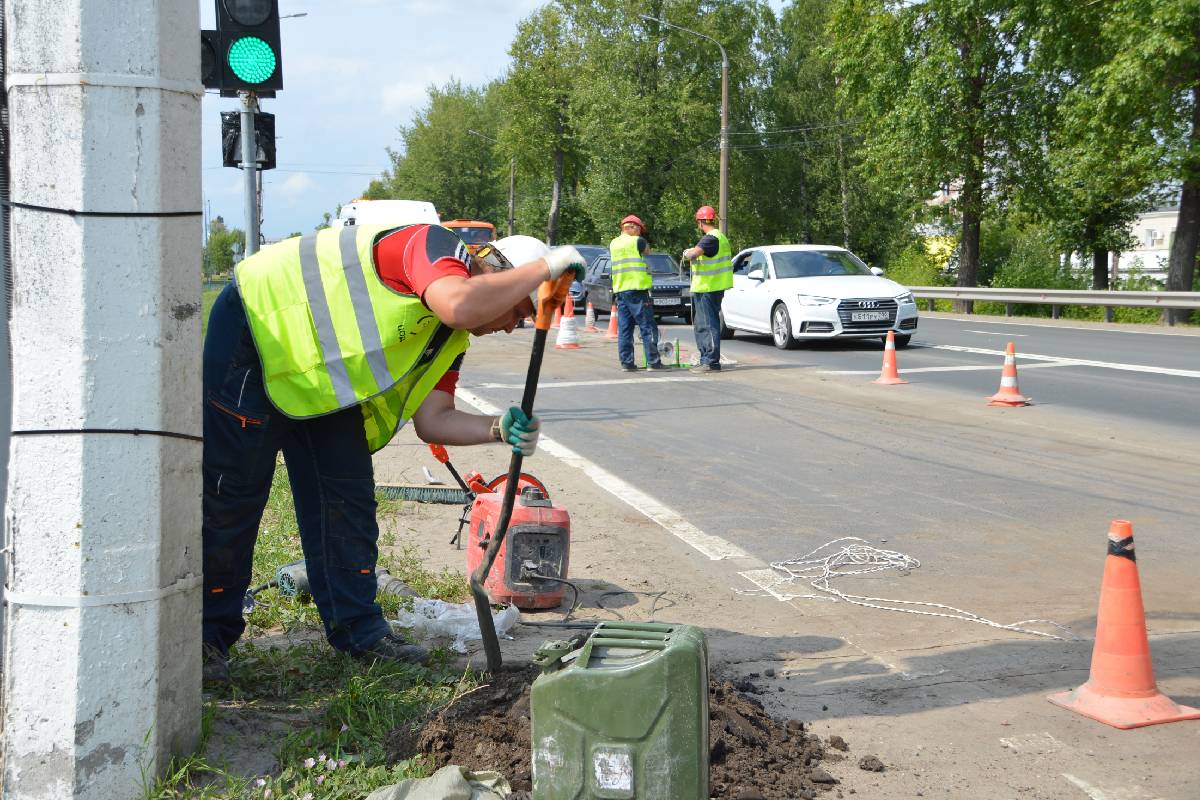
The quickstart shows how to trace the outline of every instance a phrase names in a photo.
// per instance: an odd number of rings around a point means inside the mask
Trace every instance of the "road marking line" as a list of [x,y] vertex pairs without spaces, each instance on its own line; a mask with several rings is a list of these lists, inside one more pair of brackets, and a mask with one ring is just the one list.
[[1162,800],[1138,787],[1130,789],[1102,789],[1070,774],[1062,773],[1063,777],[1070,783],[1077,787],[1094,800]]
[[[1200,378],[1200,371],[1122,363],[1053,356],[1020,352],[1017,357],[1021,361],[1041,361],[1073,366],[1089,366],[1106,369],[1167,375],[1179,377]],[[987,355],[1004,356],[1006,351],[961,346],[928,344],[927,348],[958,352]]]
[[1041,324],[1034,322],[1007,322],[987,320],[976,318],[948,317],[928,317],[927,320],[936,320],[941,319],[950,321],[967,322],[978,324],[1033,327],[1053,330],[1058,329],[1087,331],[1109,333],[1118,333],[1142,335],[1177,336],[1195,335],[1184,332],[1171,333],[1164,331],[1155,331],[1133,330],[1114,328],[1105,328],[1086,326],[1053,325]]
[[1001,737],[999,740],[1002,745],[1020,754],[1044,755],[1054,753],[1063,749],[1065,745],[1047,732],[1023,734],[1010,737]]
[[[933,372],[980,371],[996,370],[996,364],[990,365],[974,365],[952,366],[917,368],[906,368],[899,370],[902,374]],[[878,375],[879,369],[873,370],[844,370],[836,371],[820,370],[817,374],[834,375]],[[1077,366],[1072,362],[1064,362],[1036,363],[1022,365],[1021,369],[1053,368],[1071,366]]]
[[[691,376],[670,376],[638,378],[630,378],[583,381],[539,382],[538,390],[552,388],[565,388],[630,384],[639,384],[673,382],[702,382],[708,379]],[[481,383],[479,388],[500,389],[523,389],[525,384]]]
[[[763,563],[724,538],[705,533],[685,519],[681,515],[635,487],[552,439],[542,436],[538,443],[544,452],[582,471],[598,485],[632,507],[711,560],[740,559]],[[485,414],[496,415],[502,413],[501,409],[468,390],[458,387],[456,395]]]
[[987,335],[1001,336],[1022,337],[1028,336],[1030,334],[1018,334],[1006,332],[980,331],[982,330],[963,329],[966,332]]

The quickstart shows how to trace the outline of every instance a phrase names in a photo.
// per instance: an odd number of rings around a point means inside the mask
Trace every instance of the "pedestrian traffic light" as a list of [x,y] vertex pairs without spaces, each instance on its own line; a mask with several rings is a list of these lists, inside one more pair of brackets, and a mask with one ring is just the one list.
[[220,37],[223,74],[220,87],[224,92],[252,91],[264,96],[283,88],[278,0],[216,0],[217,12],[217,25]]
[[[259,169],[268,170],[276,168],[275,114],[263,112],[256,112],[254,118],[255,138],[256,142],[255,157]],[[221,133],[223,166],[240,168],[242,160],[240,111],[221,112]]]

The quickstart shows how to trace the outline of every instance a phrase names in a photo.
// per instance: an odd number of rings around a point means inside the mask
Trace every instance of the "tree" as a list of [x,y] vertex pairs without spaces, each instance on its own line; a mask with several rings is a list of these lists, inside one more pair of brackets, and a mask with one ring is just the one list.
[[1016,179],[1018,204],[1037,218],[1048,223],[1063,250],[1092,254],[1092,288],[1109,289],[1108,251],[1121,251],[1128,246],[1128,231],[1137,215],[1155,199],[1149,188],[1155,180],[1155,157],[1145,148],[1129,148],[1128,133],[1098,123],[1086,99],[1097,72],[1110,56],[1100,34],[1110,10],[1108,3],[1077,3],[1070,0],[1025,0],[1016,4],[1022,40],[1021,50],[1030,74],[1037,79],[1027,84],[1027,104],[1045,135],[1039,143],[1042,157],[1025,159],[1026,173]]
[[1023,104],[1022,88],[1029,77],[1021,71],[1015,32],[1006,0],[930,0],[917,4],[895,0],[834,0],[830,30],[840,102],[862,123],[864,168],[914,203],[930,197],[943,185],[962,186],[954,207],[961,220],[961,249],[957,280],[959,286],[976,286],[979,261],[981,220],[990,202],[1002,198],[1006,189],[1002,177],[1009,172],[1019,173],[1011,161],[1030,150],[1026,142],[1037,134]]
[[[371,182],[363,196],[369,199],[418,199],[433,202],[441,216],[486,220],[503,218],[507,197],[507,161],[501,164],[488,140],[495,138],[496,116],[488,98],[490,89],[464,88],[458,80],[451,80],[444,87],[429,87],[429,103],[410,124],[400,127],[401,149],[388,151],[393,167],[381,178]],[[483,133],[482,137],[469,132]]]
[[[1065,96],[1074,136],[1084,144],[1097,146],[1109,172],[1137,171],[1146,185],[1165,184],[1178,187],[1179,215],[1168,267],[1167,290],[1188,291],[1192,289],[1200,240],[1200,5],[1193,0],[1103,0],[1094,27],[1094,39],[1099,55],[1093,68]],[[1046,1],[1040,5],[1045,15],[1058,14],[1081,15],[1071,4]],[[1171,321],[1181,320],[1188,312],[1171,312]]]
[[[730,60],[730,129],[749,130],[754,127],[754,105],[762,73],[755,48],[760,28],[774,17],[765,3],[754,0],[656,0],[647,3],[636,0],[561,0],[582,55],[571,98],[571,125],[587,160],[580,191],[580,204],[604,239],[616,233],[617,221],[633,212],[647,222],[655,248],[673,250],[695,242],[694,210],[703,203],[715,205],[719,187],[720,55],[713,44],[639,16],[643,14],[678,23],[722,41]],[[740,203],[750,195],[745,182],[738,186],[740,164],[731,158],[730,233],[756,225],[755,210]]]
[[575,143],[571,123],[571,98],[578,66],[578,49],[571,39],[566,19],[561,10],[553,6],[545,6],[519,24],[517,34],[509,50],[513,65],[498,91],[504,103],[507,123],[499,135],[504,152],[515,160],[519,174],[536,178],[544,176],[546,165],[550,165],[550,194],[546,226],[546,241],[553,246],[557,242],[566,173],[574,174],[581,156]]
[[765,129],[758,135],[738,136],[750,176],[757,176],[755,209],[764,222],[761,241],[780,241],[840,244],[875,262],[886,258],[898,239],[904,239],[909,219],[907,205],[862,168],[860,124],[845,114],[836,101],[833,52],[828,47],[829,0],[796,0],[783,11],[776,35],[764,37],[768,91],[761,91],[759,107]]
[[204,274],[206,278],[215,275],[227,275],[232,272],[235,261],[235,244],[239,252],[244,252],[245,236],[244,231],[235,228],[231,229],[227,228],[222,217],[218,216],[210,221],[208,238],[204,252]]

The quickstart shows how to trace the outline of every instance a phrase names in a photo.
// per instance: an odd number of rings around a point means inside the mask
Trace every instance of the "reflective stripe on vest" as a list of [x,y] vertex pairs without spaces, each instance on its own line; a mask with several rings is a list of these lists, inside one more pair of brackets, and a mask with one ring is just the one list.
[[466,331],[449,331],[416,297],[401,295],[385,285],[376,272],[372,249],[378,236],[395,228],[388,226],[351,226],[338,230],[330,229],[270,246],[237,265],[235,278],[254,340],[263,365],[264,385],[271,401],[284,415],[301,419],[325,415],[362,403],[368,438],[373,450],[387,443],[403,419],[409,418],[468,343]]
[[691,288],[692,293],[701,293],[727,290],[733,287],[732,252],[728,238],[717,228],[709,233],[718,240],[718,251],[712,258],[702,257],[693,260]]
[[610,266],[614,293],[629,290],[650,289],[652,281],[647,263],[638,249],[638,237],[622,234],[611,241],[609,248],[611,259]]

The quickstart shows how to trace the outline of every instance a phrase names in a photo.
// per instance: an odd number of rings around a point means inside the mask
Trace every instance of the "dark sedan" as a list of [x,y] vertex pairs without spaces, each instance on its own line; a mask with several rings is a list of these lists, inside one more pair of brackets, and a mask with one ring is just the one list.
[[[574,246],[585,259],[586,268],[588,272],[598,257],[608,255],[608,249],[601,245],[575,244]],[[575,279],[570,288],[570,293],[576,314],[584,314],[586,310],[586,298],[582,282]]]
[[[690,280],[681,275],[675,262],[668,254],[654,253],[646,257],[652,276],[651,296],[656,318],[671,316],[682,318],[687,324],[691,322]],[[603,254],[591,262],[583,282],[582,297],[576,299],[577,307],[583,307],[589,300],[598,314],[607,314],[614,303],[613,297],[609,255],[606,248]]]

